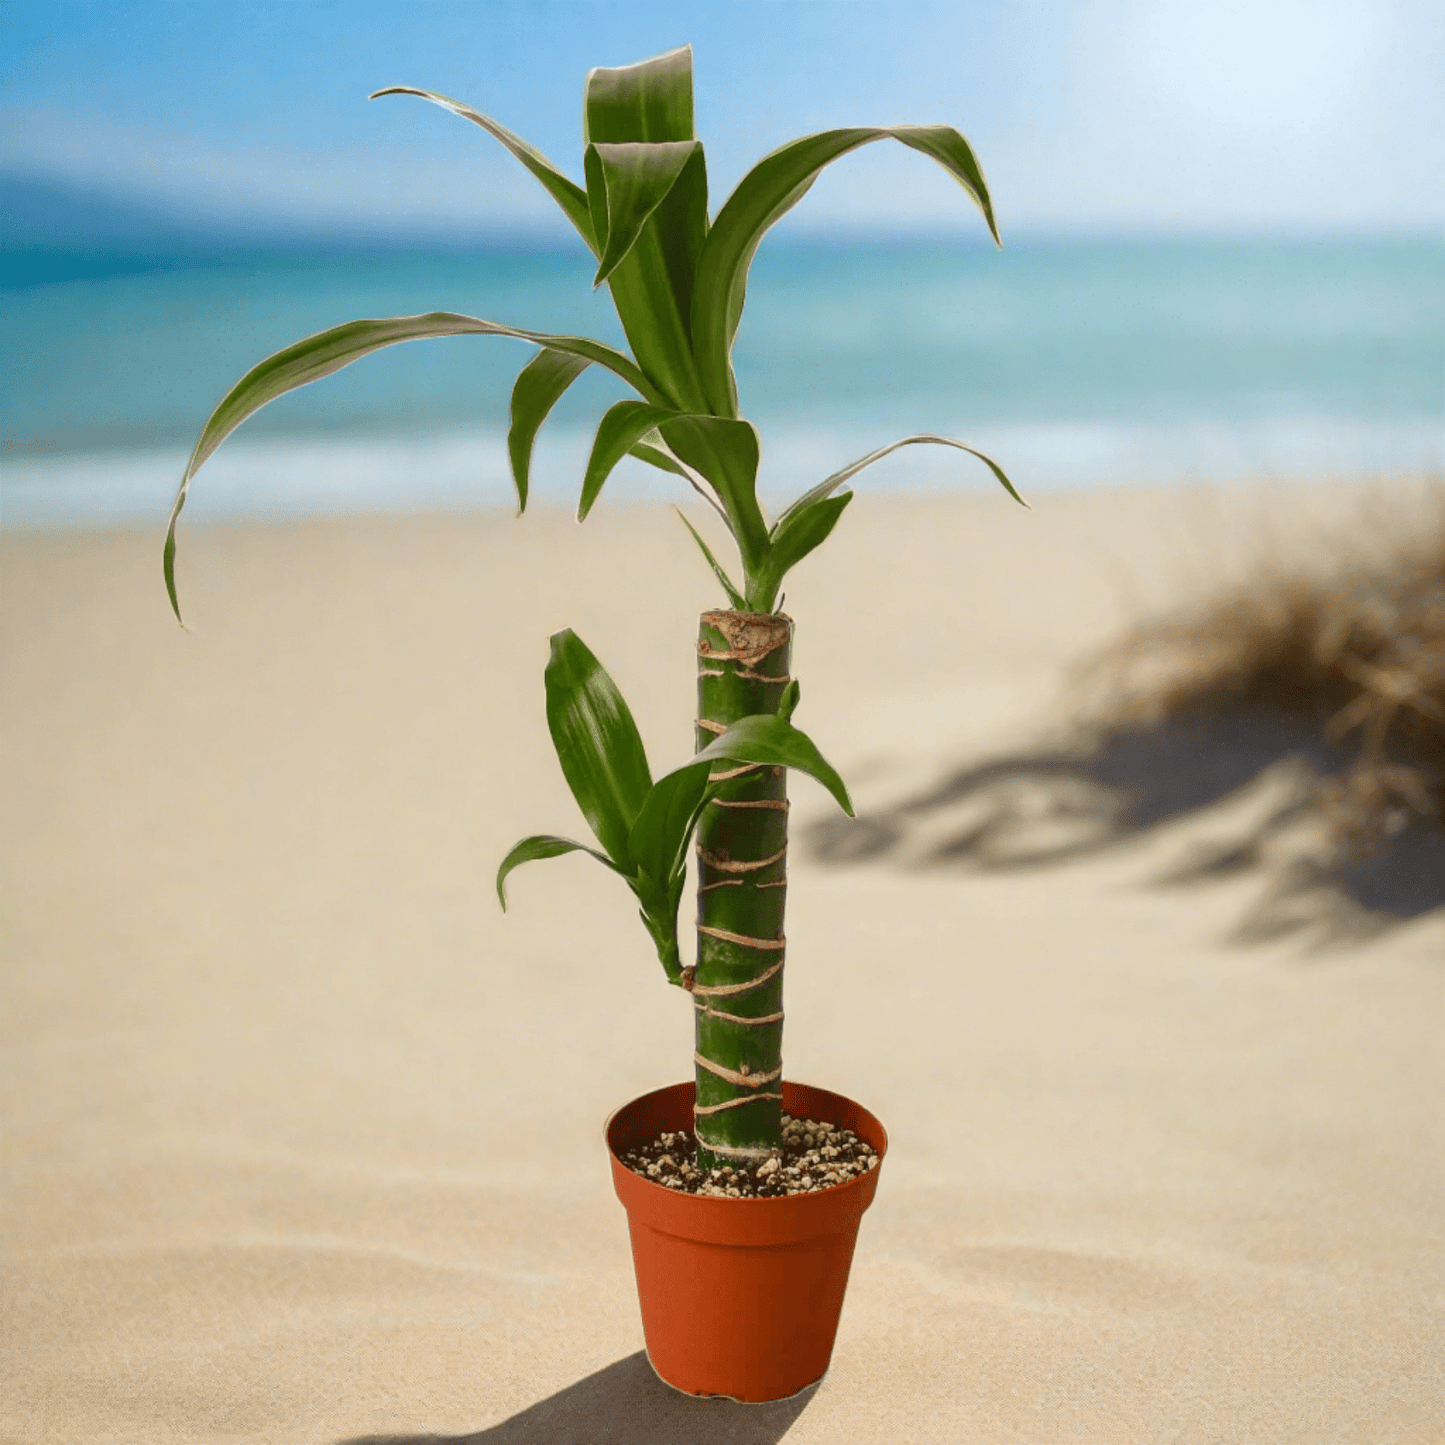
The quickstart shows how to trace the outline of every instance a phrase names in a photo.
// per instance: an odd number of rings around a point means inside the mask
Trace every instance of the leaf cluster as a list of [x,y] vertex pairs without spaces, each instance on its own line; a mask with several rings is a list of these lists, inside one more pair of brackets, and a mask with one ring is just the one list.
[[191,455],[171,514],[163,561],[168,594],[179,618],[174,568],[176,525],[194,475],[227,436],[265,404],[383,347],[429,337],[493,334],[529,342],[539,349],[518,375],[511,397],[508,451],[519,507],[526,508],[532,452],[539,431],[558,400],[589,365],[607,368],[636,394],[611,406],[599,422],[582,484],[577,516],[585,518],[617,463],[630,456],[687,481],[717,510],[737,544],[742,577],[735,583],[694,533],[735,608],[771,613],[787,572],[830,535],[850,497],[839,489],[861,469],[900,446],[924,442],[951,444],[982,458],[1009,493],[1021,500],[1000,468],[963,443],[932,435],[912,436],[858,460],[810,490],[769,526],[755,492],[760,446],[755,428],[740,415],[730,352],[741,320],[751,260],[767,231],[803,197],[826,165],[863,145],[890,138],[933,159],[959,183],[998,240],[991,199],[978,160],[963,134],[948,126],[853,127],[825,131],[791,141],[756,164],[710,220],[704,148],[693,132],[692,50],[688,46],[629,67],[595,69],[586,79],[582,186],[500,123],[448,97],[409,87],[391,87],[374,94],[419,96],[478,126],[502,144],[546,189],[596,259],[595,284],[608,286],[632,355],[585,337],[550,335],[450,312],[353,321],[305,339],[260,363],[231,389],[210,417]]
[[703,810],[721,786],[709,777],[715,762],[789,767],[803,771],[820,781],[850,816],[854,811],[844,782],[811,741],[790,722],[799,697],[798,683],[789,684],[776,714],[744,717],[682,766],[653,782],[640,734],[620,690],[590,649],[570,629],[554,634],[545,676],[547,721],[562,772],[600,847],[593,847],[559,835],[533,835],[517,843],[502,861],[495,881],[502,908],[506,908],[505,881],[519,864],[582,850],[626,880],[640,904],[640,914],[671,983],[683,982],[676,920],[686,877],[687,850]]

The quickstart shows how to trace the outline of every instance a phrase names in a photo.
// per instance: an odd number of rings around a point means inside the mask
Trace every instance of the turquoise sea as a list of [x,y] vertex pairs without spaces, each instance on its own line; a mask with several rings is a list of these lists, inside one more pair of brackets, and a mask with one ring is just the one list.
[[[812,243],[775,237],[757,257],[735,356],[743,409],[764,435],[762,493],[776,502],[867,451],[912,431],[943,431],[984,447],[1006,466],[1022,491],[1143,481],[1337,477],[1445,470],[1445,242],[1429,238],[1013,242],[1003,253],[937,242]],[[163,523],[193,437],[227,386],[258,359],[302,335],[351,318],[448,308],[538,329],[586,332],[619,342],[606,298],[591,291],[587,256],[567,249],[489,249],[470,251],[213,255],[117,259],[66,279],[12,266],[0,295],[4,380],[0,409],[0,519],[11,528]],[[510,384],[531,348],[487,337],[400,346],[268,407],[222,448],[197,481],[188,520],[510,504],[504,440]],[[546,498],[574,497],[596,417],[624,392],[608,376],[587,374],[556,410],[538,446],[535,487]],[[911,448],[860,476],[860,488],[927,490],[992,486],[986,472],[951,450]],[[672,481],[629,462],[607,485],[612,499],[671,495]]]

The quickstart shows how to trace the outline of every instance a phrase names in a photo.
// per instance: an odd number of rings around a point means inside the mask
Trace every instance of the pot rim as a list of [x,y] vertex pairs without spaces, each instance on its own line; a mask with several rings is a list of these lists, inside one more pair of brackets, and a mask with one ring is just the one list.
[[[790,1095],[802,1108],[835,1106],[833,1110],[852,1118],[855,1129],[877,1153],[878,1164],[853,1178],[806,1193],[755,1198],[736,1198],[697,1194],[668,1188],[631,1169],[614,1146],[612,1135],[617,1121],[626,1111],[664,1102],[661,1096],[673,1095],[667,1103],[681,1102],[676,1096],[695,1091],[693,1080],[653,1089],[625,1103],[606,1117],[603,1133],[619,1198],[629,1210],[639,1206],[669,1233],[681,1223],[682,1212],[700,1225],[702,1218],[724,1210],[735,1220],[767,1214],[793,1216],[801,1227],[806,1217],[821,1221],[840,1209],[860,1214],[871,1204],[889,1143],[885,1128],[874,1114],[847,1096],[812,1085],[784,1081],[785,1109]],[[801,1092],[807,1100],[796,1099]]]

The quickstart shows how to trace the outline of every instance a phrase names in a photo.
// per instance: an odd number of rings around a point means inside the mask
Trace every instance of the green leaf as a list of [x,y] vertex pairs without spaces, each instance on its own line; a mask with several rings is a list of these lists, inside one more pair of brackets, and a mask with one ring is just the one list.
[[632,360],[615,350],[591,339],[527,331],[455,313],[435,312],[421,315],[351,321],[304,339],[263,360],[231,388],[207,421],[189,461],[171,511],[165,544],[163,566],[168,595],[178,620],[180,616],[174,574],[175,536],[178,519],[187,499],[190,482],[202,465],[242,422],[279,396],[332,374],[364,356],[382,348],[412,340],[459,335],[498,335],[532,342],[606,366],[650,400],[658,394]]
[[[699,752],[688,766],[717,761],[732,761],[785,767],[807,773],[823,785],[849,816],[855,816],[851,800],[841,778],[808,737],[782,716],[751,715],[734,722],[727,731]],[[796,706],[796,695],[790,702]]]
[[691,482],[691,479],[686,469],[659,447],[651,438],[656,437],[657,441],[661,441],[660,434],[654,432],[644,437],[644,440],[633,446],[629,455],[641,460],[658,469]]
[[789,722],[800,701],[800,683],[795,679],[788,683],[780,700],[776,716],[785,722]]
[[570,628],[551,637],[551,655],[545,674],[548,723],[561,768],[576,801],[605,852],[625,875],[633,872],[627,837],[652,785],[643,744],[631,714],[618,688],[594,655]]
[[519,513],[524,512],[528,499],[530,462],[537,433],[556,402],[577,377],[591,364],[589,359],[544,347],[520,372],[513,387],[510,406],[510,424],[507,443],[514,483],[517,492]]
[[692,68],[691,46],[686,46],[625,67],[592,69],[587,78],[585,91],[584,138],[587,143],[666,142],[694,139]]
[[[691,359],[691,314],[697,267],[708,230],[708,185],[704,151],[700,143],[683,168],[672,188],[653,213],[638,242],[643,243],[649,235],[656,240],[656,253],[666,271],[669,290],[677,308],[677,325],[688,343],[689,377],[697,392],[692,408],[701,410],[702,394]],[[613,288],[614,300],[619,292]]]
[[[694,276],[707,229],[707,182],[702,148],[697,145],[606,279],[628,342],[642,369],[665,400],[680,411],[707,411],[692,351],[690,324]],[[694,143],[691,50],[686,47],[632,66],[595,70],[588,76],[584,114],[589,208],[600,240],[608,212],[606,177],[598,147]]]
[[778,590],[788,571],[828,537],[853,496],[851,492],[835,497],[822,497],[811,500],[807,505],[795,507],[781,517],[772,530],[766,560],[754,584],[755,588],[744,610],[766,613],[772,612]]
[[677,914],[686,871],[687,850],[707,801],[723,786],[709,777],[713,763],[719,759],[797,768],[820,780],[851,816],[853,809],[844,784],[807,736],[791,725],[790,719],[799,699],[798,683],[792,681],[785,690],[776,716],[753,716],[742,719],[702,752],[652,785],[630,830],[627,846],[635,871],[631,884],[642,905],[642,916],[670,979],[680,981]]
[[981,212],[996,245],[1002,245],[990,194],[978,158],[967,140],[954,126],[910,126],[890,128],[885,134],[934,160],[956,179]]
[[749,608],[743,595],[723,570],[704,540],[681,510],[675,509],[692,536],[715,575],[723,587],[733,607],[740,611],[757,610]]
[[629,851],[639,869],[654,879],[667,883],[685,869],[687,844],[708,790],[708,766],[685,766],[666,775],[652,786],[629,833]]
[[681,982],[680,952],[677,933],[677,915],[686,879],[686,851],[709,791],[706,765],[677,770],[653,785],[629,834],[629,847],[638,870],[632,887],[642,906],[642,916],[668,977],[674,982]]
[[685,851],[703,806],[715,790],[708,777],[715,761],[732,761],[792,768],[809,774],[823,784],[851,817],[854,811],[844,782],[805,733],[793,726],[790,719],[801,694],[795,680],[786,688],[776,715],[755,714],[741,719],[683,765],[655,782],[633,827],[629,845],[640,865],[661,876],[665,867],[673,871],[685,865]]
[[616,867],[606,855],[578,842],[555,835],[534,835],[520,841],[508,853],[499,867],[496,879],[497,894],[503,911],[507,908],[505,882],[509,874],[522,863],[559,856],[576,851],[586,852],[614,871]]
[[766,524],[756,498],[756,477],[759,459],[759,441],[751,422],[705,415],[681,415],[662,422],[659,429],[674,455],[709,481],[722,503],[728,523],[738,544],[746,574],[751,575],[764,559],[768,540]]
[[584,520],[594,504],[607,478],[618,463],[633,451],[640,438],[657,427],[660,421],[676,415],[671,411],[634,400],[624,400],[611,407],[600,422],[585,472],[577,516],[579,521]]
[[1023,506],[1028,507],[1000,466],[979,450],[959,440],[935,434],[919,434],[907,437],[871,452],[828,477],[794,501],[782,514],[775,530],[783,528],[795,516],[825,498],[868,466],[900,448],[916,444],[939,444],[962,450],[980,460],[988,467],[1010,495]]
[[991,201],[978,161],[966,139],[950,126],[836,129],[800,138],[765,157],[742,179],[713,222],[699,260],[692,309],[691,332],[698,369],[710,409],[722,415],[736,415],[736,396],[729,355],[742,311],[750,262],[765,232],[802,198],[824,166],[846,153],[875,140],[892,138],[935,159],[959,182],[981,210],[996,242],[998,237]]
[[643,227],[671,191],[687,163],[702,152],[697,141],[653,143],[592,144],[587,153],[588,194],[595,232],[604,244],[594,284],[600,284],[608,278],[635,244]]
[[683,977],[677,926],[677,916],[686,879],[684,875],[668,887],[642,879],[634,885],[634,892],[641,904],[639,915],[653,941],[666,975],[672,984],[682,985]]
[[567,216],[594,254],[599,253],[600,245],[594,237],[586,194],[583,189],[556,169],[544,155],[495,121],[467,106],[436,93],[411,87],[395,86],[376,91],[369,98],[400,94],[416,96],[427,100],[481,127],[504,145],[540,182]]
[[[669,208],[670,199],[647,221],[633,246],[606,281],[629,346],[658,400],[680,411],[704,412],[708,411],[693,353],[687,311],[681,298],[684,290],[675,275],[681,264],[660,233],[661,212]],[[690,291],[691,277],[686,277],[686,289]]]

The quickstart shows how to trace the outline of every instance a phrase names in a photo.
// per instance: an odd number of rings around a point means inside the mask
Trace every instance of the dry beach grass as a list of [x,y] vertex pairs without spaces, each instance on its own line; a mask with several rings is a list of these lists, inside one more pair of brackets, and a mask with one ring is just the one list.
[[1340,853],[1376,847],[1409,825],[1413,814],[1438,821],[1445,817],[1445,483],[1437,482],[1424,501],[1401,518],[1384,512],[1377,501],[1345,530],[1327,534],[1307,558],[1259,557],[1245,581],[1167,616],[1142,621],[1080,667],[1077,680],[1092,693],[1093,725],[1104,734],[1119,727],[1162,724],[1183,717],[1269,711],[1319,727],[1321,743],[1338,749],[1341,764],[1320,791]]
[[1246,800],[1241,825],[1190,838],[1161,875],[1177,885],[1253,870],[1264,873],[1267,891],[1236,930],[1242,940],[1309,928],[1318,940],[1341,941],[1445,904],[1445,484],[1437,479],[1410,491],[1359,492],[1337,515],[1292,529],[1277,510],[1262,529],[1241,528],[1230,551],[1197,571],[1184,599],[1138,607],[1113,638],[1076,658],[1065,674],[1059,723],[1038,747],[971,765],[874,813],[861,838],[829,819],[813,837],[824,857],[890,853],[919,863],[1014,867],[1060,863]]

